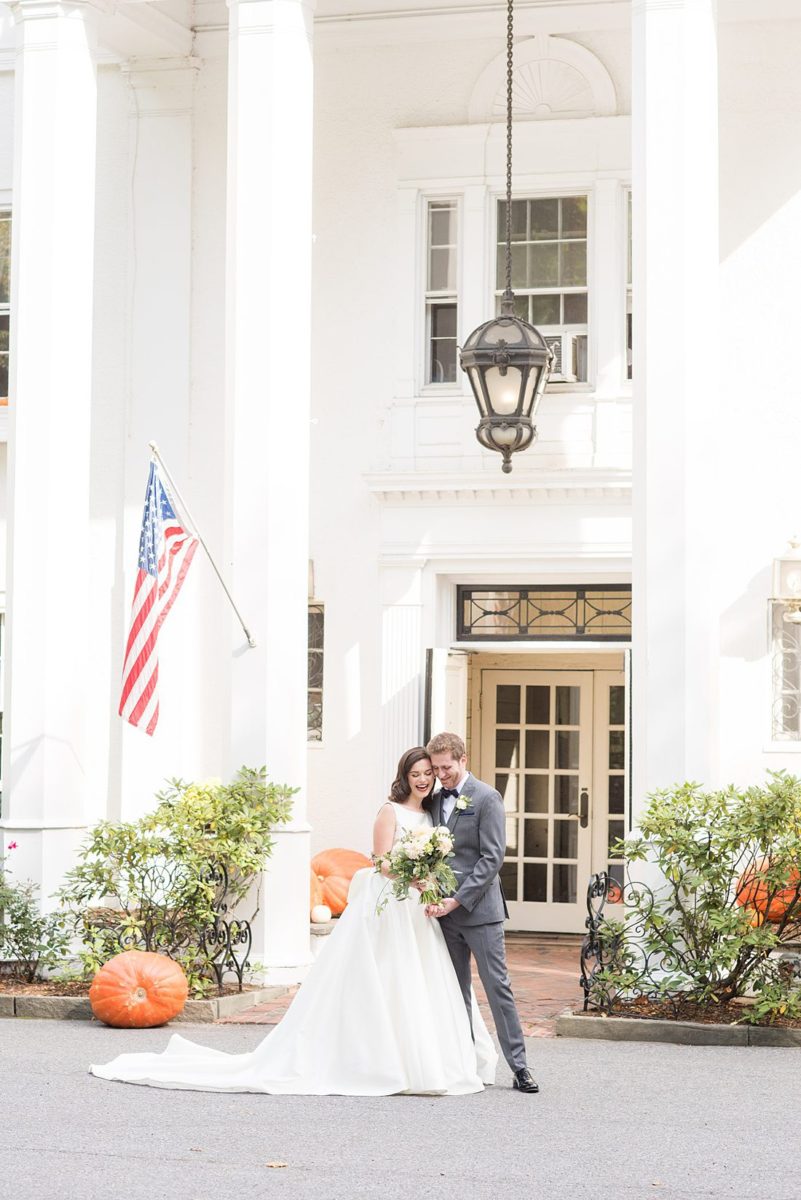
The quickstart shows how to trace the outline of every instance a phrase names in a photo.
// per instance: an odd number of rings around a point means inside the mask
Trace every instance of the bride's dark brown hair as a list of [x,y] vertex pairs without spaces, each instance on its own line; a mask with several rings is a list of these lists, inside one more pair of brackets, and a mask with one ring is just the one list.
[[[427,761],[431,758],[424,747],[418,746],[407,751],[402,755],[398,765],[396,776],[391,785],[389,799],[395,803],[403,804],[407,802],[411,794],[411,790],[408,783],[408,776],[413,767],[422,760]],[[432,773],[431,789],[423,802],[424,807],[430,799],[435,780]]]

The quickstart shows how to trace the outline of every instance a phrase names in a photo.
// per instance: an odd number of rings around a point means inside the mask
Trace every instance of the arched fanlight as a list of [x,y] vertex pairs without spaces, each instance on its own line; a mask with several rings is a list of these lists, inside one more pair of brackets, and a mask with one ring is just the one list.
[[513,0],[507,0],[507,119],[505,289],[501,302],[501,314],[480,326],[469,335],[460,351],[460,365],[467,374],[481,416],[476,435],[479,442],[488,449],[501,453],[503,457],[502,469],[504,473],[512,472],[511,454],[529,447],[537,436],[533,421],[554,360],[553,352],[535,327],[515,315],[515,297],[511,286],[512,154],[513,4]]

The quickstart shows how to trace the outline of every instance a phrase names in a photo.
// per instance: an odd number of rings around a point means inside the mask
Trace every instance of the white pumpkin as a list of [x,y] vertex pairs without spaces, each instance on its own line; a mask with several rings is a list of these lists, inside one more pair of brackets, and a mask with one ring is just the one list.
[[313,907],[311,911],[311,921],[316,924],[324,924],[329,922],[332,918],[331,910],[329,906],[322,904],[318,904]]

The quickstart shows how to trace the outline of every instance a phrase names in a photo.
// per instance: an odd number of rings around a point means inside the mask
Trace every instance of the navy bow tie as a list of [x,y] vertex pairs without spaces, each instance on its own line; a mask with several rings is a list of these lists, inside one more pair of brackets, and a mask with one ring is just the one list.
[[443,800],[450,797],[458,797],[459,793],[458,788],[450,789],[446,788],[442,788],[440,792],[440,796]]

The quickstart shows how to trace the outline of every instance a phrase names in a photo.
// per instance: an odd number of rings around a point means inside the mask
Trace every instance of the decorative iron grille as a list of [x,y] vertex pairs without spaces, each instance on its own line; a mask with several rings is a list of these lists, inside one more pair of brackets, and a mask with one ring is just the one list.
[[457,586],[457,640],[505,641],[525,639],[540,641],[583,640],[594,641],[629,641],[631,636],[631,587],[628,583],[579,587],[565,585],[525,588]]
[[787,608],[784,602],[773,600],[771,604],[772,693],[772,736],[775,741],[798,742],[801,738],[801,624],[784,621]]

